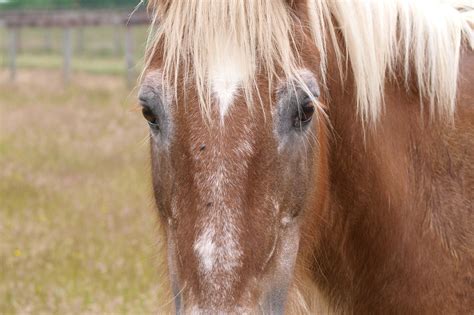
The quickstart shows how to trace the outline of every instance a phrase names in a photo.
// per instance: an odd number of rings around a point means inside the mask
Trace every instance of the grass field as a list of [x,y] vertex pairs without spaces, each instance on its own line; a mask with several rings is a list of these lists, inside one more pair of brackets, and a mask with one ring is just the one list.
[[165,299],[166,278],[159,275],[160,263],[158,229],[151,196],[147,150],[147,129],[139,113],[132,111],[136,93],[127,90],[121,77],[81,74],[75,74],[69,87],[63,88],[60,72],[55,71],[33,70],[21,71],[15,84],[6,83],[7,72],[0,70],[0,314],[147,314],[165,311],[160,305]]

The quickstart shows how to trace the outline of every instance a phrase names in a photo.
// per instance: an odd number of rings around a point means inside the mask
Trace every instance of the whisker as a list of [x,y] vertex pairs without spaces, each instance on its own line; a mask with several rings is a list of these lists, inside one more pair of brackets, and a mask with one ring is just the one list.
[[172,303],[174,303],[177,297],[186,289],[187,283],[185,283],[181,290],[175,294],[173,294],[173,296],[170,300],[163,304],[157,307],[159,308],[163,308],[168,306]]

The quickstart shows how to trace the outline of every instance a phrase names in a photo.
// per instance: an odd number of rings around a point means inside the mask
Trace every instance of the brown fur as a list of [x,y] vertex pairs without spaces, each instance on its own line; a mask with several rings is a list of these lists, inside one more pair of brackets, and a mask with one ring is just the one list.
[[330,115],[335,134],[330,159],[331,180],[330,205],[325,212],[330,224],[320,227],[325,232],[314,252],[319,265],[314,274],[333,304],[345,310],[357,313],[449,314],[466,314],[474,309],[474,286],[473,269],[474,227],[472,207],[474,170],[472,166],[474,125],[473,90],[468,87],[474,80],[474,55],[465,53],[462,63],[462,73],[457,112],[454,125],[438,120],[432,121],[425,112],[419,110],[419,100],[413,95],[407,95],[394,81],[386,90],[386,110],[377,129],[364,132],[352,104],[351,82],[346,82],[346,93],[337,93],[342,90],[340,82],[332,81]]

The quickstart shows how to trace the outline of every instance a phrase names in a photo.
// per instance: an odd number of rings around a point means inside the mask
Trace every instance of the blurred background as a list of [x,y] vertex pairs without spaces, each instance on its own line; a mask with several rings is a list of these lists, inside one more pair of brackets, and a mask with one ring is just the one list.
[[153,207],[148,159],[148,134],[146,125],[136,109],[136,80],[141,70],[148,25],[148,19],[144,3],[132,14],[139,0],[0,0],[0,314],[149,314],[163,311],[165,277],[161,277],[157,218]]

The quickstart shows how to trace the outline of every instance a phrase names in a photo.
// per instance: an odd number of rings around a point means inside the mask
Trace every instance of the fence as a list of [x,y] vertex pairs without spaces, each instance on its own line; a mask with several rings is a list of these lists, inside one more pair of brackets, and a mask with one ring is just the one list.
[[[74,29],[77,38],[76,43],[77,49],[81,50],[84,46],[84,37],[83,28],[93,26],[110,26],[119,29],[124,29],[123,36],[119,36],[122,32],[116,32],[115,41],[117,46],[123,41],[125,61],[124,67],[128,84],[132,85],[135,78],[135,74],[133,69],[134,63],[134,44],[132,28],[139,25],[147,25],[150,21],[145,11],[140,10],[131,15],[127,12],[123,11],[103,11],[46,11],[14,12],[0,13],[0,26],[2,25],[6,28],[7,39],[5,46],[7,53],[7,64],[9,71],[9,77],[11,81],[15,80],[17,73],[17,59],[19,51],[21,48],[21,31],[25,28],[42,28],[46,29],[55,28],[60,28],[62,32],[62,58],[63,78],[66,85],[70,80],[72,71],[73,53],[73,41],[72,34]],[[46,46],[51,45],[51,37],[46,31],[44,41]]]

